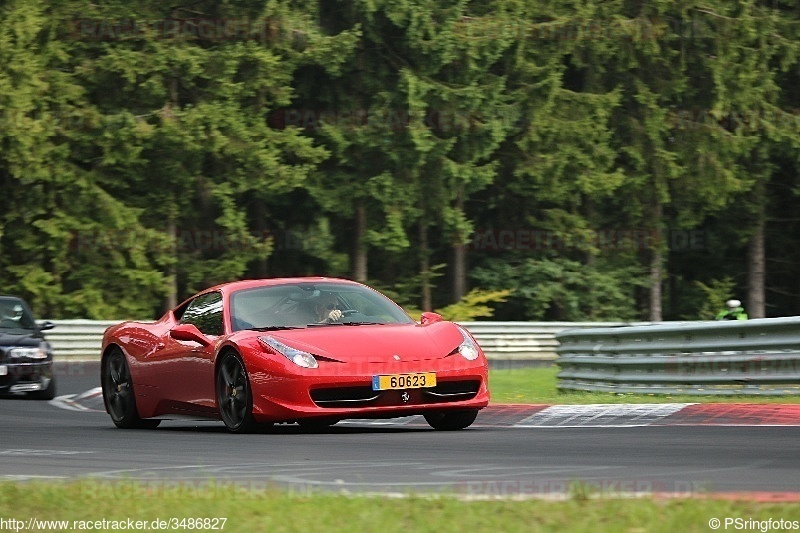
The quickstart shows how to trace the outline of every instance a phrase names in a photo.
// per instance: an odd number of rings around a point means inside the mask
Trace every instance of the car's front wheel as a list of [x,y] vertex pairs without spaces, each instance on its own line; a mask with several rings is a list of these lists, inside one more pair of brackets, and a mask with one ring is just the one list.
[[221,357],[217,372],[217,401],[220,416],[229,431],[236,433],[244,433],[252,431],[257,425],[252,414],[252,393],[248,375],[243,362],[239,355],[233,352],[226,352]]
[[115,425],[120,428],[127,429],[151,429],[156,427],[160,424],[160,420],[148,419],[141,419],[137,411],[133,386],[133,382],[125,355],[119,348],[113,348],[103,360],[101,368],[101,381],[105,406]]
[[465,409],[467,410],[447,411],[439,411],[424,414],[424,418],[431,427],[437,430],[449,431],[465,429],[471,425],[475,420],[478,413],[478,409]]

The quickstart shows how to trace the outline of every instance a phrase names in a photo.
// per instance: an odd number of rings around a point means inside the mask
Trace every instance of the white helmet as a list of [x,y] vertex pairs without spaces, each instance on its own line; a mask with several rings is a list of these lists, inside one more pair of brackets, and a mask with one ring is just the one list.
[[17,303],[10,309],[4,310],[3,316],[2,318],[16,322],[21,320],[23,313],[23,309],[22,305]]
[[726,305],[730,308],[734,308],[741,307],[741,301],[735,299],[731,299],[726,302]]

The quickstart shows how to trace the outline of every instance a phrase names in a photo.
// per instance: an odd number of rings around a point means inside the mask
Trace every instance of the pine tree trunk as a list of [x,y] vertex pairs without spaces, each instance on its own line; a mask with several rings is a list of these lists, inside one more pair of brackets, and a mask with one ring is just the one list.
[[[466,247],[459,235],[457,240],[452,247],[453,255],[453,273],[452,296],[452,301],[457,302],[461,300],[466,293],[467,286],[466,273]],[[460,212],[464,212],[464,197],[463,186],[461,186],[456,197],[456,207]]]
[[652,322],[659,322],[663,320],[662,309],[662,291],[663,269],[663,252],[659,249],[653,249],[652,252],[650,268],[650,301],[649,320]]
[[176,263],[170,266],[167,274],[168,290],[165,302],[165,306],[167,310],[172,309],[177,306],[178,293],[177,282],[177,252],[176,248],[177,242],[177,231],[173,217],[169,217],[167,221],[167,226],[166,231],[168,236],[172,243],[172,253]]
[[758,205],[758,211],[754,234],[750,238],[748,245],[748,294],[746,311],[750,318],[766,318],[765,307],[765,277],[766,273],[765,248],[765,208],[764,187],[762,183],[757,186],[756,193]]
[[367,226],[366,211],[362,200],[359,200],[356,206],[355,215],[355,236],[353,252],[353,275],[355,280],[362,283],[366,283],[368,278],[368,257],[365,239]]
[[[168,291],[166,299],[166,305],[167,309],[172,309],[177,306],[178,301],[177,270],[178,261],[177,244],[177,229],[176,227],[174,213],[170,213],[167,222],[167,233],[172,243],[172,252],[174,263],[169,267],[168,274]],[[179,109],[178,94],[178,78],[175,74],[170,81],[170,101],[166,103],[165,108],[170,120],[172,119],[170,111]]]
[[421,278],[421,307],[423,311],[432,311],[433,307],[432,302],[432,290],[430,278],[429,247],[427,226],[423,220],[420,220],[418,224],[419,252],[419,266]]
[[664,274],[663,270],[664,260],[664,236],[662,227],[663,211],[661,204],[657,203],[653,211],[654,242],[652,243],[650,260],[649,315],[650,322],[659,322],[663,320],[662,307],[662,285]]
[[466,250],[465,245],[459,243],[453,246],[453,293],[452,297],[454,302],[460,301],[466,293]]
[[[262,239],[267,235],[267,226],[264,200],[256,199],[253,211],[254,212],[253,225],[259,238]],[[263,257],[255,261],[254,270],[255,277],[263,278],[268,277],[269,269],[269,257]],[[275,243],[273,240],[273,246]]]

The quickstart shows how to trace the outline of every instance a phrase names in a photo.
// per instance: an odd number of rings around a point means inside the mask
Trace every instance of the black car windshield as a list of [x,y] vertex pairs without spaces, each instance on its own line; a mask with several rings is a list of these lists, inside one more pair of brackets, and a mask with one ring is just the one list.
[[232,294],[230,302],[232,331],[248,329],[287,329],[327,324],[325,319],[333,309],[341,310],[341,317],[336,323],[369,325],[380,324],[402,324],[415,322],[399,306],[381,294],[365,286],[340,283],[323,283],[302,282],[298,283],[244,289]]
[[10,330],[19,330],[28,331],[36,329],[36,323],[30,311],[24,301],[18,298],[12,297],[0,297],[0,329],[6,333]]

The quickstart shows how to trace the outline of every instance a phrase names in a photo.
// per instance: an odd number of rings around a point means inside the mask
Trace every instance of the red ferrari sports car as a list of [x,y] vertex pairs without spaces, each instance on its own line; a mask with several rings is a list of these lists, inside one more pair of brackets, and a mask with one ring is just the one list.
[[221,419],[231,432],[245,432],[264,424],[292,422],[310,426],[328,426],[346,418],[387,418],[421,414],[434,429],[455,430],[469,427],[489,400],[486,358],[472,336],[463,328],[432,313],[424,313],[418,324],[396,304],[375,290],[356,282],[329,278],[288,278],[231,282],[210,288],[187,300],[155,322],[124,322],[105,331],[102,347],[101,378],[105,407],[115,425],[122,428],[154,428],[163,420],[183,416]]

